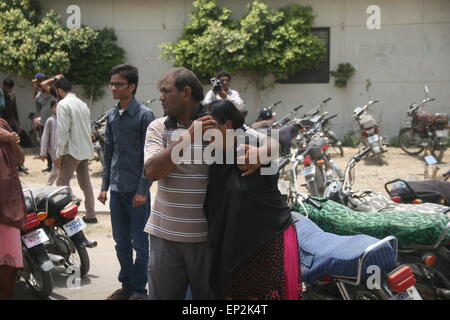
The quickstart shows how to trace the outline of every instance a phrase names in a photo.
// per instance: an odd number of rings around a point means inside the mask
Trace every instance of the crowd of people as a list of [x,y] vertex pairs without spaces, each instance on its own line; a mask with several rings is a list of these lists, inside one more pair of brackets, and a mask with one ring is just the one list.
[[[112,228],[120,270],[118,277],[121,287],[105,298],[109,300],[184,299],[189,289],[194,299],[300,299],[301,287],[296,235],[292,225],[290,211],[277,188],[277,175],[261,175],[260,170],[271,163],[263,163],[257,154],[268,154],[277,141],[244,126],[246,107],[238,92],[230,89],[231,74],[221,71],[216,77],[222,84],[220,91],[210,91],[205,96],[202,84],[193,72],[185,68],[176,68],[163,75],[158,85],[164,116],[156,120],[152,111],[136,99],[139,80],[138,68],[128,64],[121,64],[110,71],[110,88],[117,103],[107,114],[106,135],[101,190],[97,198],[103,204],[109,199]],[[94,196],[88,172],[89,160],[93,157],[89,107],[73,93],[70,81],[61,74],[51,78],[38,73],[33,81],[36,111],[45,122],[41,139],[41,160],[48,159],[50,175],[48,184],[69,185],[74,171],[85,198],[86,214],[83,218],[86,223],[98,223],[95,215]],[[24,219],[24,204],[17,168],[25,162],[19,136],[10,124],[11,115],[0,118],[0,298],[12,298],[16,270],[22,266],[21,257],[20,232]],[[244,159],[231,164],[196,162],[175,162],[172,156],[177,147],[184,145],[195,154],[195,149],[205,149],[206,143],[197,146],[194,133],[197,126],[204,133],[210,129],[218,130],[225,138],[211,141],[225,153],[232,153],[234,159]],[[258,138],[255,146],[247,140],[225,140],[226,132],[230,130]],[[156,195],[150,195],[150,187],[154,181],[158,183]],[[6,190],[12,197],[4,197]]]

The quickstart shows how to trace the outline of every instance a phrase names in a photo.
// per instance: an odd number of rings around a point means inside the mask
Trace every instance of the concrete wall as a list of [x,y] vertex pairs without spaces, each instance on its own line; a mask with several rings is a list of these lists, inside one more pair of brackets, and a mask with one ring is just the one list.
[[[427,83],[436,101],[428,105],[430,110],[436,112],[449,112],[450,100],[450,0],[379,0],[375,1],[357,0],[311,0],[305,1],[269,0],[269,6],[280,7],[293,3],[308,4],[312,5],[316,14],[315,27],[331,27],[330,52],[330,68],[334,71],[339,63],[349,62],[358,70],[346,89],[335,88],[332,77],[329,84],[279,84],[258,94],[247,80],[238,76],[232,79],[232,87],[240,91],[249,109],[248,123],[254,120],[260,107],[282,99],[283,103],[278,106],[277,112],[280,117],[301,103],[308,110],[328,96],[334,98],[328,105],[328,110],[339,113],[339,117],[334,120],[336,131],[342,135],[351,129],[351,112],[356,106],[365,104],[369,100],[378,98],[381,102],[372,107],[380,122],[385,135],[396,135],[405,116],[407,107],[411,102],[420,100],[424,96],[423,86]],[[93,1],[41,0],[44,12],[52,8],[60,13],[64,22],[67,17],[66,8],[72,3],[81,7],[81,23],[95,28],[114,27],[120,43],[127,51],[127,61],[140,69],[140,84],[137,96],[140,101],[159,97],[156,84],[161,75],[171,68],[171,63],[157,59],[161,52],[159,43],[174,41],[179,35],[184,23],[188,23],[188,15],[192,8],[192,1],[182,0],[149,1],[139,0],[122,1],[110,0]],[[17,90],[21,117],[25,117],[33,108],[30,84],[19,78]],[[365,24],[369,16],[366,12],[367,6],[377,4],[381,10],[381,30],[369,30]],[[232,9],[235,18],[245,14],[248,1],[234,0],[223,0],[218,2]],[[115,105],[109,90],[102,100],[95,103],[92,108],[92,118]],[[157,116],[162,114],[160,104],[156,101],[152,107]],[[372,86],[366,91],[367,78]]]

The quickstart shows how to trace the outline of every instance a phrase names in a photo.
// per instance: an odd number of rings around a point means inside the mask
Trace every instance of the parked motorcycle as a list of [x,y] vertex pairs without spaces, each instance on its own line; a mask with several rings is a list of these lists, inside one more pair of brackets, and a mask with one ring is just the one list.
[[[425,203],[433,203],[446,206],[450,206],[450,182],[432,179],[433,180],[411,181],[407,181],[403,179],[395,179],[386,183],[385,186],[386,191],[394,202],[401,203],[412,203],[416,204]],[[387,186],[393,185],[391,189]]]
[[94,153],[96,154],[95,160],[100,161],[103,167],[103,161],[104,149],[106,129],[106,123],[107,113],[103,113],[98,119],[91,122],[91,137],[94,149]]
[[41,226],[42,214],[37,213],[37,209],[32,191],[29,189],[23,189],[24,196],[26,201],[27,212],[25,225],[25,229],[21,232],[23,255],[23,268],[19,271],[18,275],[25,280],[26,284],[37,297],[45,299],[53,292],[53,281],[51,272],[55,267],[46,251],[45,244],[50,240]]
[[353,116],[354,120],[358,123],[360,130],[361,141],[365,147],[370,146],[372,152],[375,158],[376,162],[381,166],[384,162],[381,155],[385,152],[385,146],[383,137],[380,134],[380,130],[376,120],[368,111],[368,108],[375,103],[379,102],[379,100],[370,101],[364,106],[355,108],[353,112]]
[[[414,286],[416,282],[411,266],[397,264],[397,255],[398,245],[396,237],[388,236],[381,240],[366,235],[342,236],[325,232],[317,225],[307,217],[293,211],[292,215],[297,234],[302,272],[302,280],[305,284],[305,290],[302,297],[307,300],[421,300],[421,296]],[[320,210],[321,205],[304,194],[298,193],[297,198],[302,207],[306,203]],[[370,281],[369,277],[372,273],[378,271],[378,281]]]
[[45,247],[50,257],[55,265],[64,267],[66,274],[73,274],[79,272],[80,277],[86,276],[90,268],[90,260],[86,248],[93,248],[97,246],[97,242],[87,239],[82,230],[87,226],[78,215],[79,200],[74,202],[70,187],[66,186],[63,187],[50,187],[36,188],[32,189],[34,195],[35,195],[37,210],[42,216],[41,221],[49,240]]
[[[327,153],[329,146],[329,140],[321,135],[321,130],[320,121],[303,133],[304,143],[305,148],[299,150],[292,160],[294,161],[291,170],[299,165],[302,165],[302,174],[306,182],[306,186],[309,194],[312,196],[322,196],[328,184],[338,178],[342,176],[342,170],[335,161],[331,159]],[[301,126],[305,126],[305,120],[298,120]]]
[[[354,192],[351,188],[354,181],[354,166],[372,149],[368,147],[351,158],[347,165],[343,181],[335,181],[329,185],[324,196],[333,202],[327,203],[328,213],[319,214],[320,222],[314,221],[327,231],[342,234],[353,234],[357,232],[362,232],[376,237],[380,237],[391,234],[401,240],[400,261],[409,264],[413,269],[418,283],[417,287],[424,298],[431,299],[450,299],[450,253],[448,246],[450,223],[450,215],[445,214],[449,208],[441,205],[428,203],[420,204],[400,204],[393,201],[384,195],[375,192],[367,191]],[[352,209],[344,209],[340,204]],[[336,217],[329,214],[332,210]]]
[[399,133],[399,141],[401,149],[409,154],[414,155],[419,154],[425,150],[429,150],[434,157],[439,161],[442,161],[447,145],[447,140],[449,136],[449,118],[447,114],[441,113],[430,114],[429,112],[423,110],[423,106],[427,103],[435,100],[435,98],[428,98],[427,96],[429,92],[428,86],[425,86],[425,91],[426,95],[420,104],[411,104],[407,113],[408,117],[411,117],[411,121],[407,125],[407,127],[401,129]]

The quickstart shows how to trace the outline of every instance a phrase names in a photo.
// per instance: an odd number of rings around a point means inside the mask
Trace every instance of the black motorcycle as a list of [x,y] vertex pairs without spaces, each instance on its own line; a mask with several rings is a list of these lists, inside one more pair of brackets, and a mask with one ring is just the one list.
[[91,138],[93,145],[95,156],[96,154],[95,160],[99,161],[103,166],[103,160],[105,140],[106,128],[106,121],[107,113],[103,113],[98,119],[91,122]]
[[24,279],[27,285],[36,296],[45,300],[53,292],[53,281],[51,271],[55,268],[46,250],[45,245],[50,240],[40,224],[45,215],[38,214],[33,194],[30,189],[23,189],[25,199],[27,208],[27,212],[25,224],[25,229],[21,232],[23,256],[23,267],[19,272],[19,276]]
[[72,195],[70,187],[65,186],[63,187],[45,187],[32,189],[37,207],[37,211],[44,214],[42,218],[43,227],[49,239],[45,247],[50,257],[55,265],[64,267],[66,274],[74,274],[78,273],[81,278],[87,274],[90,268],[90,259],[86,248],[95,248],[98,242],[89,240],[85,236],[83,230],[86,226],[85,222],[79,217],[77,217],[80,201],[75,199]]

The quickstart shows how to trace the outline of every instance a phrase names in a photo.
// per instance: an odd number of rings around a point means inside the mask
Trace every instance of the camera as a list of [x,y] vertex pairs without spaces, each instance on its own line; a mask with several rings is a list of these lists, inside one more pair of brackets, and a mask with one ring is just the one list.
[[222,91],[223,87],[223,86],[220,80],[215,78],[211,78],[210,81],[213,87],[212,86],[212,91],[216,94],[221,91]]

